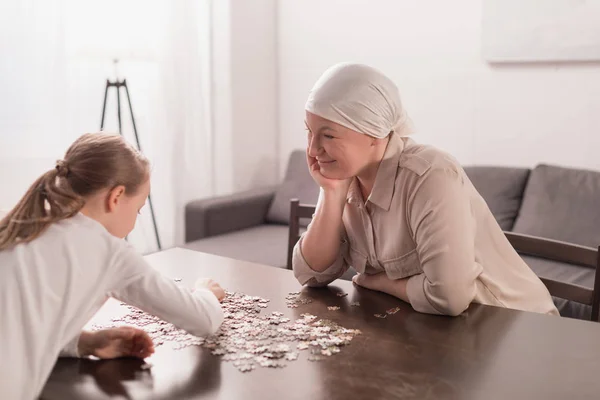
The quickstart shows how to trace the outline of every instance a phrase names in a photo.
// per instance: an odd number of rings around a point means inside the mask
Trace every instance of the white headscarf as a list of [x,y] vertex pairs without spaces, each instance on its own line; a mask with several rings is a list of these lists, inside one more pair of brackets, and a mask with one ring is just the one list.
[[342,63],[330,67],[317,81],[310,93],[305,107],[307,111],[355,131],[377,138],[385,138],[392,131],[399,136],[409,136],[412,132],[412,124],[402,105],[398,88],[389,78],[374,68],[360,64]]

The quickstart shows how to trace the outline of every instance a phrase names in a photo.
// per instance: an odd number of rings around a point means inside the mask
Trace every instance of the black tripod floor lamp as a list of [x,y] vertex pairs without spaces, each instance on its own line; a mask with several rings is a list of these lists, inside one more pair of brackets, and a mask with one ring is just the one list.
[[[118,128],[119,134],[123,135],[122,130],[121,105],[121,88],[125,88],[125,95],[126,95],[131,119],[137,147],[140,152],[142,152],[136,126],[130,97],[126,79],[120,80],[117,78],[114,82],[107,79],[106,82],[101,121],[100,128],[101,132],[103,130],[104,126],[108,93],[110,88],[116,88],[117,100],[117,108]],[[162,249],[158,230],[155,215],[151,198],[149,194],[148,200],[157,246],[160,251]]]

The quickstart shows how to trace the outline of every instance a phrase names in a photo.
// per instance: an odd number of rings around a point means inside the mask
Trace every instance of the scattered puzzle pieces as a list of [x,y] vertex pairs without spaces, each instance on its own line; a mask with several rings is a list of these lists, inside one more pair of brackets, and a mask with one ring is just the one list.
[[[320,319],[316,316],[306,313],[301,314],[301,318],[292,321],[279,311],[261,316],[261,311],[268,306],[269,300],[234,292],[227,292],[222,304],[225,316],[225,320],[215,335],[205,338],[194,336],[134,307],[121,303],[129,312],[106,325],[93,325],[94,330],[126,325],[138,327],[148,333],[157,347],[168,343],[176,350],[191,346],[201,346],[210,350],[213,355],[220,357],[222,361],[228,361],[241,372],[250,372],[257,367],[282,368],[299,357],[299,351],[310,349],[309,361],[317,361],[340,352],[340,348],[349,344],[355,336],[361,334],[360,330],[347,329],[330,320]],[[286,303],[307,304],[311,302],[310,298],[297,299],[301,292],[291,293],[286,299]],[[340,310],[339,306],[329,306],[330,310]]]

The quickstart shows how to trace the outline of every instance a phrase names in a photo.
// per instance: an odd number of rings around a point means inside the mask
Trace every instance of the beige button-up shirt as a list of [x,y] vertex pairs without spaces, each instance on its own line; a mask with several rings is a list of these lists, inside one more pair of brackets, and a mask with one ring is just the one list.
[[473,302],[528,311],[558,315],[548,290],[512,247],[483,199],[476,190],[457,161],[446,153],[429,146],[417,144],[409,138],[401,138],[392,134],[384,156],[380,164],[372,192],[365,203],[355,178],[351,184],[343,214],[344,231],[341,236],[340,252],[335,262],[323,272],[313,271],[303,257],[301,250],[302,237],[295,247],[293,255],[293,270],[299,282],[311,286],[323,286],[340,277],[350,265],[361,273],[372,274],[385,272],[390,279],[408,278],[407,294],[413,308],[420,312],[435,314],[456,315],[462,312]]

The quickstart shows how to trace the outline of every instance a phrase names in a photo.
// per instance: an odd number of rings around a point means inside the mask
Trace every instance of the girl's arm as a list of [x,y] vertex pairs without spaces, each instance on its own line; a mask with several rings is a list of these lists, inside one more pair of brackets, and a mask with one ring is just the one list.
[[174,281],[163,275],[150,266],[145,259],[130,246],[127,247],[116,263],[115,276],[119,278],[114,282],[114,289],[110,291],[111,296],[167,321],[184,330],[195,335],[204,337],[215,333],[223,321],[224,317],[223,311],[218,299],[212,291],[204,287],[197,287],[193,292],[189,289],[178,286]]

